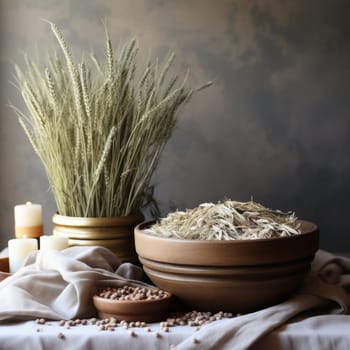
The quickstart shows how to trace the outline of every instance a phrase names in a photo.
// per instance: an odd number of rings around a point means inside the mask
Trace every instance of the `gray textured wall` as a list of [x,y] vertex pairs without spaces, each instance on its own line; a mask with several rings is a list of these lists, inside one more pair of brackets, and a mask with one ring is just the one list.
[[56,208],[41,164],[34,154],[8,103],[22,104],[17,92],[9,83],[13,71],[11,61],[21,62],[21,52],[43,52],[52,48],[54,41],[47,25],[41,18],[56,22],[76,51],[93,49],[100,50],[104,39],[102,20],[106,21],[115,44],[127,37],[137,35],[141,48],[141,56],[160,55],[170,49],[176,50],[177,58],[176,71],[181,72],[190,67],[193,84],[215,79],[215,86],[196,96],[190,105],[181,110],[181,122],[166,148],[156,176],[157,192],[164,214],[172,207],[182,208],[195,206],[201,202],[219,200],[226,196],[238,200],[249,200],[252,194],[254,199],[270,207],[296,211],[298,217],[316,222],[321,227],[321,247],[333,251],[350,251],[350,234],[346,221],[349,215],[350,174],[349,139],[350,75],[350,24],[348,17],[350,7],[348,1],[332,0],[268,0],[262,1],[230,0],[143,0],[71,0],[0,0],[0,210],[0,242],[2,247],[13,234],[13,205],[29,200],[43,204],[46,232],[51,231],[51,217]]

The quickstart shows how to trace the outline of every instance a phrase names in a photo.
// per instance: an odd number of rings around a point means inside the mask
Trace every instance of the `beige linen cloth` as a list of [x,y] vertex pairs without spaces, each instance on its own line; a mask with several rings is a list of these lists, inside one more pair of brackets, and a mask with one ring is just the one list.
[[[302,288],[295,295],[284,302],[259,311],[234,318],[221,321],[217,321],[202,328],[195,336],[199,341],[203,349],[238,350],[245,350],[254,347],[254,343],[266,334],[291,320],[298,318],[300,319],[319,314],[333,314],[342,313],[347,314],[350,310],[350,259],[334,255],[324,251],[318,251],[313,262],[311,271]],[[198,349],[198,344],[193,344],[193,337],[182,342],[175,347],[176,350],[183,350]],[[301,343],[299,348],[303,348]]]
[[[105,248],[97,247],[71,247],[61,252],[55,251],[37,252],[30,256],[26,263],[26,266],[12,276],[0,282],[0,320],[21,320],[37,318],[60,319],[69,319],[79,317],[91,317],[95,312],[91,299],[95,287],[108,285],[113,286],[119,286],[128,283],[135,285],[140,284],[142,271],[136,266],[129,264],[121,264],[114,254]],[[180,350],[201,349],[243,350],[254,347],[254,343],[263,336],[292,320],[306,318],[312,315],[342,313],[348,313],[350,309],[350,260],[320,250],[316,255],[312,265],[312,269],[303,286],[294,296],[282,303],[256,312],[225,320],[221,320],[205,326],[194,335],[201,343],[193,344],[193,336],[179,343],[174,349]]]
[[24,267],[11,276],[0,282],[0,321],[9,319],[22,320],[39,318],[56,319],[66,319],[90,317],[96,314],[92,301],[92,296],[96,288],[103,286],[120,286],[127,283],[133,285],[145,284],[137,280],[142,279],[142,269],[134,265],[127,263],[121,264],[118,258],[108,249],[101,247],[77,247],[68,248],[62,251],[38,251],[29,256]]

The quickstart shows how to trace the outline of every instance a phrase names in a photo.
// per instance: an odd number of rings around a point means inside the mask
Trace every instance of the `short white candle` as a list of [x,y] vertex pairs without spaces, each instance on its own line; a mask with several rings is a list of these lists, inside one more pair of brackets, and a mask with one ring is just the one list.
[[39,204],[34,204],[30,202],[25,203],[27,204],[16,205],[14,209],[15,211],[15,225],[18,226],[35,226],[42,225],[42,206]]
[[55,236],[45,236],[45,235],[40,237],[40,250],[44,251],[45,250],[62,250],[68,247],[68,239],[67,237]]
[[23,265],[25,260],[31,252],[38,250],[38,244],[36,239],[32,238],[24,238],[22,239],[12,239],[8,241],[8,245],[9,263],[10,273],[13,273],[20,269]]
[[28,202],[25,204],[17,205],[14,207],[15,225],[16,238],[29,237],[33,238],[38,237],[43,234],[42,210],[42,206],[39,204],[35,204]]

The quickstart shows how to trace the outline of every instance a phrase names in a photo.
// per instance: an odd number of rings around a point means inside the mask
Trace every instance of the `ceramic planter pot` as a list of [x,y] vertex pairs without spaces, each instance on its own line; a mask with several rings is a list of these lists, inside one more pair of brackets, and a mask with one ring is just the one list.
[[145,219],[142,214],[117,217],[97,217],[99,218],[72,217],[55,214],[52,219],[54,225],[53,232],[54,235],[67,237],[69,241],[70,246],[76,245],[83,246],[102,246],[107,248],[114,252],[123,262],[127,262],[138,263],[138,260],[134,244],[134,227]]
[[281,302],[292,294],[302,283],[310,268],[314,255],[318,248],[318,229],[315,224],[305,221],[300,221],[302,234],[294,236],[279,238],[253,240],[211,241],[185,240],[173,238],[163,238],[145,233],[144,229],[148,227],[153,223],[142,223],[135,228],[135,240],[136,250],[145,272],[156,286],[170,292],[190,307],[206,311],[218,311],[247,312],[254,311]]

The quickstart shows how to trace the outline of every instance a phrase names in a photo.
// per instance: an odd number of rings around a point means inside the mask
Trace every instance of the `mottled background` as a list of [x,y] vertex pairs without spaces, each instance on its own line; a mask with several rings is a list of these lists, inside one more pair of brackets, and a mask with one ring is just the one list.
[[104,37],[102,20],[107,22],[114,45],[135,34],[139,39],[141,50],[140,59],[162,55],[170,49],[177,53],[175,70],[181,74],[191,67],[191,80],[195,85],[214,78],[215,86],[199,94],[181,112],[180,122],[165,150],[157,173],[154,180],[157,185],[156,193],[164,215],[172,208],[193,207],[204,201],[216,201],[225,197],[246,201],[251,197],[269,207],[295,211],[298,217],[316,222],[321,230],[321,247],[333,251],[350,251],[349,206],[350,182],[349,132],[350,122],[350,39],[349,2],[345,0],[266,0],[262,1],[230,0],[162,0],[71,0],[0,0],[0,165],[0,242],[2,247],[13,234],[13,205],[29,201],[43,203],[46,232],[52,230],[51,217],[56,208],[41,164],[34,154],[8,103],[23,106],[19,95],[10,83],[13,71],[12,61],[21,62],[22,52],[41,53],[56,47],[48,26],[41,18],[57,22],[80,59],[81,51],[102,50]]

